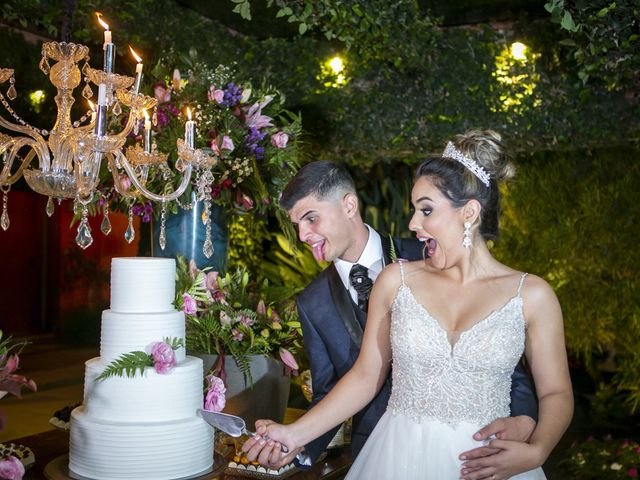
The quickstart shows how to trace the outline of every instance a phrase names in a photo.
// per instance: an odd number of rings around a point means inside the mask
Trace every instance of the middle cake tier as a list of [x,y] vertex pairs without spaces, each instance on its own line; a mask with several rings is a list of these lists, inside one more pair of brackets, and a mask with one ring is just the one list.
[[[158,313],[120,313],[105,309],[102,314],[100,353],[103,362],[108,363],[127,353],[134,351],[145,351],[149,353],[148,349],[151,344],[163,341],[167,338],[172,339],[176,338],[184,340],[185,336],[185,320],[183,312],[175,310]],[[175,353],[178,363],[185,358],[185,348],[179,348]]]
[[183,361],[178,363],[168,374],[157,374],[153,367],[146,367],[142,376],[138,370],[134,377],[113,376],[99,381],[95,380],[104,370],[107,364],[99,357],[88,360],[85,365],[84,404],[86,413],[90,418],[123,422],[131,421],[141,423],[145,422],[170,421],[194,417],[197,409],[203,407],[203,364],[200,358],[188,356]]

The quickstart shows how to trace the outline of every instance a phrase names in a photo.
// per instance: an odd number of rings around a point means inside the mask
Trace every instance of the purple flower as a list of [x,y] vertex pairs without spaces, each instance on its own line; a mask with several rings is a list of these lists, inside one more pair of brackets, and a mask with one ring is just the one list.
[[288,142],[289,136],[285,133],[281,131],[280,131],[271,136],[271,144],[277,148],[286,148]]
[[152,345],[151,354],[154,364],[155,371],[160,374],[166,374],[177,364],[175,354],[171,346],[164,342],[157,342]]
[[260,132],[256,127],[250,127],[248,135],[245,135],[244,142],[249,152],[253,155],[259,160],[263,158],[264,154],[264,147],[257,145],[265,138],[265,134]]
[[239,322],[243,325],[248,327],[253,325],[254,323],[253,319],[243,314],[239,316]]
[[197,307],[196,302],[191,295],[187,293],[183,293],[183,311],[185,314],[192,315],[196,313],[197,311]]
[[207,391],[204,404],[204,410],[216,412],[220,412],[224,409],[226,402],[226,389],[222,380],[218,377],[214,375],[209,375],[204,378],[207,382]]
[[225,135],[224,135],[222,139],[222,143],[221,144],[220,149],[227,150],[231,152],[235,149],[233,142],[229,136]]
[[253,128],[260,129],[266,127],[273,126],[272,122],[272,118],[268,116],[262,115],[262,109],[267,105],[273,100],[272,96],[268,95],[262,102],[256,102],[247,110],[246,114],[246,118],[245,122],[248,127]]
[[243,333],[239,331],[240,330],[234,328],[231,332],[234,340],[240,342],[243,338]]
[[25,473],[25,469],[21,461],[17,457],[13,456],[9,456],[9,457],[0,461],[0,478],[8,480],[21,480]]
[[224,93],[223,98],[220,104],[231,108],[239,104],[242,97],[242,87],[237,86],[231,81],[223,90]]

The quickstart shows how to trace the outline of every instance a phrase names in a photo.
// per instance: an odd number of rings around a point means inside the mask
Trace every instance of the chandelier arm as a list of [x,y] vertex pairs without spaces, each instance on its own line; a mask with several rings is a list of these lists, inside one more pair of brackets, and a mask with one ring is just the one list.
[[140,192],[143,196],[153,201],[162,202],[173,201],[183,194],[190,182],[193,166],[189,163],[185,167],[181,183],[178,188],[169,194],[161,195],[156,194],[146,189],[138,179],[134,169],[122,153],[119,150],[116,154],[119,162],[126,172],[133,184]]
[[112,153],[109,153],[109,169],[112,175],[114,188],[118,194],[125,198],[130,199],[134,199],[140,196],[140,192],[136,190],[130,192],[124,189],[120,181],[120,177],[114,156]]
[[[40,168],[43,170],[49,170],[51,163],[49,149],[45,140],[40,134],[31,128],[18,125],[8,121],[0,115],[0,126],[16,132],[24,134],[28,136],[25,140],[36,152],[38,156],[40,164]],[[19,139],[14,142],[22,141],[22,139]]]
[[15,172],[11,175],[11,169],[13,161],[16,156],[17,150],[12,148],[9,157],[5,152],[5,164],[0,175],[0,186],[6,186],[11,185],[20,179],[23,171],[29,164],[37,152],[33,149],[23,158],[21,164]]

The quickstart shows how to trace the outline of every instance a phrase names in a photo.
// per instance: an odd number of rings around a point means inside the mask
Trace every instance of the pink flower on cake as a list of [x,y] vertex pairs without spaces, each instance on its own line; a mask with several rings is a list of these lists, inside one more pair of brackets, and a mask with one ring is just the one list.
[[222,380],[222,379],[214,375],[209,375],[205,377],[207,384],[207,391],[204,405],[204,409],[208,411],[219,412],[224,409],[226,402],[226,389]]
[[25,469],[23,465],[19,459],[14,456],[9,456],[9,457],[0,461],[0,478],[8,480],[21,480],[25,473]]
[[272,145],[276,147],[281,149],[286,148],[289,138],[289,136],[285,133],[281,131],[278,132],[272,135],[271,140]]
[[173,350],[171,346],[164,342],[157,342],[152,345],[151,354],[154,364],[155,371],[160,374],[167,374],[176,364],[176,358]]
[[192,298],[188,293],[184,293],[182,297],[183,299],[183,310],[185,314],[195,314],[197,311],[197,307],[195,299]]

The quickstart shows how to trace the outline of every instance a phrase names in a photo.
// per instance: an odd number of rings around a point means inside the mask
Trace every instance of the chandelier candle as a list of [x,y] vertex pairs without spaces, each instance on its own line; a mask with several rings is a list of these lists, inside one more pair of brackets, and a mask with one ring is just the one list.
[[99,137],[103,137],[106,133],[107,112],[106,97],[106,85],[100,83],[98,93],[98,107],[94,133]]
[[144,126],[144,149],[146,153],[151,153],[151,123],[150,118],[146,110],[144,110],[145,121]]
[[140,88],[143,75],[143,65],[141,57],[133,50],[131,46],[129,46],[131,54],[137,62],[136,70],[136,74],[134,87],[134,91],[136,95],[139,93]]
[[112,41],[112,34],[109,29],[109,25],[101,19],[101,13],[96,13],[99,22],[105,30],[104,35],[103,51],[104,49],[104,65],[103,70],[107,73],[113,73],[115,54],[115,45]]
[[185,138],[184,138],[186,146],[191,149],[194,149],[195,141],[195,122],[191,118],[191,112],[189,108],[187,108],[187,112],[188,120],[185,124]]

